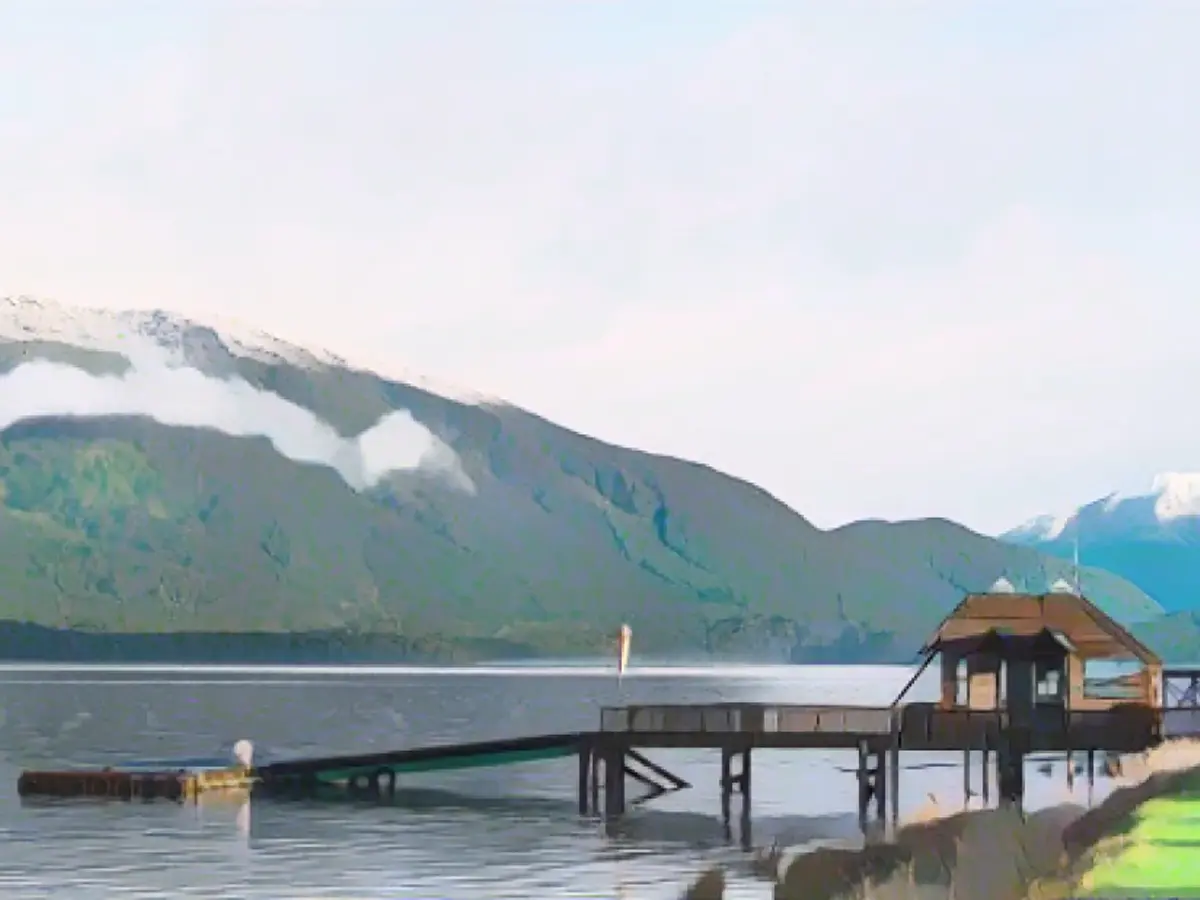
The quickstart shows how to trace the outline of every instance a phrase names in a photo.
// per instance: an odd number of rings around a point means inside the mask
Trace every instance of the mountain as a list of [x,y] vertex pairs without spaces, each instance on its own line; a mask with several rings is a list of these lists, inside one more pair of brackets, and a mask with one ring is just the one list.
[[1143,493],[1114,493],[1084,505],[1063,516],[1041,516],[1001,536],[1007,543],[1036,549],[1065,559],[1073,557],[1077,544],[1080,561],[1118,574],[1138,585],[1169,612],[1200,612],[1200,474],[1168,473],[1155,477],[1149,490]]
[[[351,656],[424,658],[608,653],[620,622],[633,627],[635,653],[787,660],[907,660],[964,593],[1004,580],[1036,592],[1069,575],[1070,564],[1050,555],[980,535],[946,520],[863,522],[824,531],[759,487],[699,464],[626,449],[577,434],[501,400],[367,369],[224,323],[202,323],[164,312],[105,312],[19,299],[0,302],[0,621],[0,652],[55,656],[172,653],[226,658],[257,641],[266,656],[304,656],[335,645]],[[1128,580],[1088,569],[1089,595],[1121,621],[1153,621],[1162,609]]]

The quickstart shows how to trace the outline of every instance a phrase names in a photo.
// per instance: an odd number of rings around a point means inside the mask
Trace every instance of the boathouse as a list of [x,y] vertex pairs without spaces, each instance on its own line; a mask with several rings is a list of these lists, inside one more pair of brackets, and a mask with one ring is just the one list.
[[[1147,647],[1086,598],[1071,593],[1022,594],[1006,593],[969,594],[949,615],[922,649],[927,659],[940,654],[940,710],[1005,710],[1016,724],[1056,717],[1067,711],[1104,711],[1135,704],[1156,709],[1162,705],[1162,661]],[[1089,673],[1089,663],[1132,664],[1129,672],[1099,678]]]

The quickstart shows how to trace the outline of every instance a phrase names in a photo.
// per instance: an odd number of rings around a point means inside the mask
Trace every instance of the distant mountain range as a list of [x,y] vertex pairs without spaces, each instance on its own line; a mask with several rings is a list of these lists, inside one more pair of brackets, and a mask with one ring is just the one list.
[[1077,556],[1086,567],[1081,589],[1090,592],[1086,571],[1095,566],[1121,576],[1138,585],[1165,610],[1166,616],[1144,625],[1141,636],[1168,656],[1200,663],[1200,474],[1171,472],[1154,477],[1148,491],[1136,493],[1112,493],[1062,515],[1042,515],[1002,535],[1001,539],[1014,545],[1032,548],[1067,560]]
[[1016,545],[1036,548],[1064,559],[1072,558],[1077,549],[1082,562],[1119,574],[1137,584],[1169,612],[1200,611],[1200,474],[1168,473],[1155,477],[1148,492],[1136,494],[1114,493],[1088,503],[1062,516],[1041,516],[1000,536],[1003,540]]
[[[1028,529],[997,541],[940,518],[900,523],[863,522],[823,531],[760,488],[702,465],[615,446],[575,433],[500,400],[363,367],[241,328],[193,321],[170,313],[81,310],[19,298],[0,302],[0,621],[0,655],[73,657],[466,659],[480,657],[608,653],[621,622],[633,627],[635,654],[732,657],[776,661],[906,661],[961,596],[1005,579],[1020,590],[1041,591],[1072,575],[1062,535]],[[1124,570],[1084,542],[1086,592],[1113,616],[1152,635],[1179,656],[1192,653],[1177,628],[1162,634],[1164,596],[1179,610],[1179,596]]]

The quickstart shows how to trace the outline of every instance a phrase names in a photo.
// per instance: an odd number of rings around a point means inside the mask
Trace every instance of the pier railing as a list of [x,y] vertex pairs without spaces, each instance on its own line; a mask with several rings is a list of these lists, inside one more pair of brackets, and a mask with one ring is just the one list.
[[915,703],[892,707],[876,707],[733,703],[698,706],[677,704],[641,705],[601,709],[600,733],[636,735],[643,738],[689,736],[697,742],[735,736],[752,737],[767,745],[852,747],[863,741],[875,744],[897,742],[910,749],[952,749],[997,747],[1006,732],[1028,732],[1033,743],[1046,749],[1101,747],[1116,749],[1144,747],[1163,733],[1164,711],[1137,704],[1124,704],[1104,710],[1074,710],[1050,707],[1036,707],[1031,718],[1017,722],[1006,710],[946,709],[935,703]]
[[893,733],[895,709],[888,707],[869,707],[768,704],[717,704],[702,706],[676,705],[649,705],[602,708],[600,731],[607,732],[716,734],[743,733],[766,734],[842,734],[885,735]]

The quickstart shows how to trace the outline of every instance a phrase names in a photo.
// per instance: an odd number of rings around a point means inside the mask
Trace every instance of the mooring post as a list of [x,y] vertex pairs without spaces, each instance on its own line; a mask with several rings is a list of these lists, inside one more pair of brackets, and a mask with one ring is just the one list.
[[589,780],[589,774],[591,770],[593,749],[590,745],[585,743],[580,746],[578,754],[578,807],[580,816],[586,816],[589,811],[589,795],[590,791]]
[[1067,782],[1068,790],[1073,793],[1074,789],[1074,784],[1075,778],[1073,752],[1069,748],[1066,752]]

